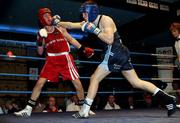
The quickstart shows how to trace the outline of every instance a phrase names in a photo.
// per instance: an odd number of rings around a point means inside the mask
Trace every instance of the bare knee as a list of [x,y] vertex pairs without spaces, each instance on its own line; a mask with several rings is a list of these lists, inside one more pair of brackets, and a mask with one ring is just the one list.
[[99,83],[99,79],[93,74],[92,76],[91,74],[90,81],[92,83],[96,82]]
[[95,76],[94,78],[94,74],[92,74],[90,78],[90,82],[94,80]]

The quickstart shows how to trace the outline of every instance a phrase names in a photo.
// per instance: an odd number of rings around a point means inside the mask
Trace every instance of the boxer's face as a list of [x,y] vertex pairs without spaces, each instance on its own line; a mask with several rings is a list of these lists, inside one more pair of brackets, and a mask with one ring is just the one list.
[[173,29],[172,31],[171,29],[171,32],[173,36],[173,37],[178,38],[178,37],[180,34],[180,33],[177,29]]
[[88,20],[88,13],[84,12],[82,14],[85,21],[87,22]]
[[44,19],[48,26],[49,24],[49,27],[52,23],[52,18],[51,14],[47,13],[46,12],[43,16]]

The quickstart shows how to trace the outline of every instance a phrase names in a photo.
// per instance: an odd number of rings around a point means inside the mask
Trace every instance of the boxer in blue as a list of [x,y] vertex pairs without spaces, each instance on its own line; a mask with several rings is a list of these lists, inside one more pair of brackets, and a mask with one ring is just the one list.
[[82,29],[82,31],[89,33],[95,34],[105,45],[104,44],[105,53],[104,58],[90,78],[90,83],[87,96],[83,105],[82,109],[77,113],[73,115],[73,117],[78,118],[85,118],[90,117],[88,113],[95,97],[98,89],[99,83],[108,75],[112,72],[121,72],[125,78],[129,81],[131,85],[135,88],[141,89],[148,92],[152,93],[155,97],[160,99],[163,101],[167,108],[167,115],[170,116],[175,113],[176,109],[176,104],[175,106],[176,98],[173,96],[169,95],[158,88],[153,84],[147,81],[141,80],[136,73],[131,63],[129,51],[127,47],[123,45],[121,38],[117,31],[117,28],[113,20],[110,16],[104,15],[100,15],[99,13],[99,9],[96,3],[91,1],[87,1],[81,5],[80,12],[81,12],[84,19],[84,21],[80,22],[73,23],[71,22],[60,22],[56,24],[58,24],[65,27],[69,29]]

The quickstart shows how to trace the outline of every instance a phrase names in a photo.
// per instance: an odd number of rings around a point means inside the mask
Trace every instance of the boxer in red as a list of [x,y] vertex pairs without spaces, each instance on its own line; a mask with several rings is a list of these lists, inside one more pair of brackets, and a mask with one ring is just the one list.
[[42,87],[43,87],[46,82],[57,82],[59,77],[59,75],[61,75],[63,80],[71,80],[73,84],[76,89],[80,104],[82,103],[83,105],[84,95],[84,91],[81,82],[79,78],[79,75],[74,63],[74,60],[71,54],[69,53],[70,51],[69,43],[76,47],[88,57],[90,57],[94,54],[94,50],[90,48],[82,46],[78,41],[71,37],[71,36],[66,30],[66,29],[60,26],[56,26],[52,24],[53,20],[52,11],[48,8],[40,8],[38,14],[38,18],[43,28],[38,31],[37,38],[38,52],[40,55],[43,54],[44,48],[45,46],[47,54],[46,61],[41,71],[39,79],[36,84],[33,90],[31,97],[26,106],[23,110],[13,113],[17,116],[21,116],[24,117],[31,116],[31,111],[32,113],[33,106],[35,106],[37,100],[41,92]]

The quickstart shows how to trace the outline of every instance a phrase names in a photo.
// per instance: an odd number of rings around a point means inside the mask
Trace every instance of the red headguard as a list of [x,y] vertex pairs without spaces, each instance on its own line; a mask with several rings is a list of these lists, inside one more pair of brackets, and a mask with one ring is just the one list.
[[48,8],[40,8],[38,12],[38,18],[42,25],[43,26],[49,25],[45,22],[45,21],[43,17],[44,14],[48,13],[52,15],[52,13],[50,9]]

